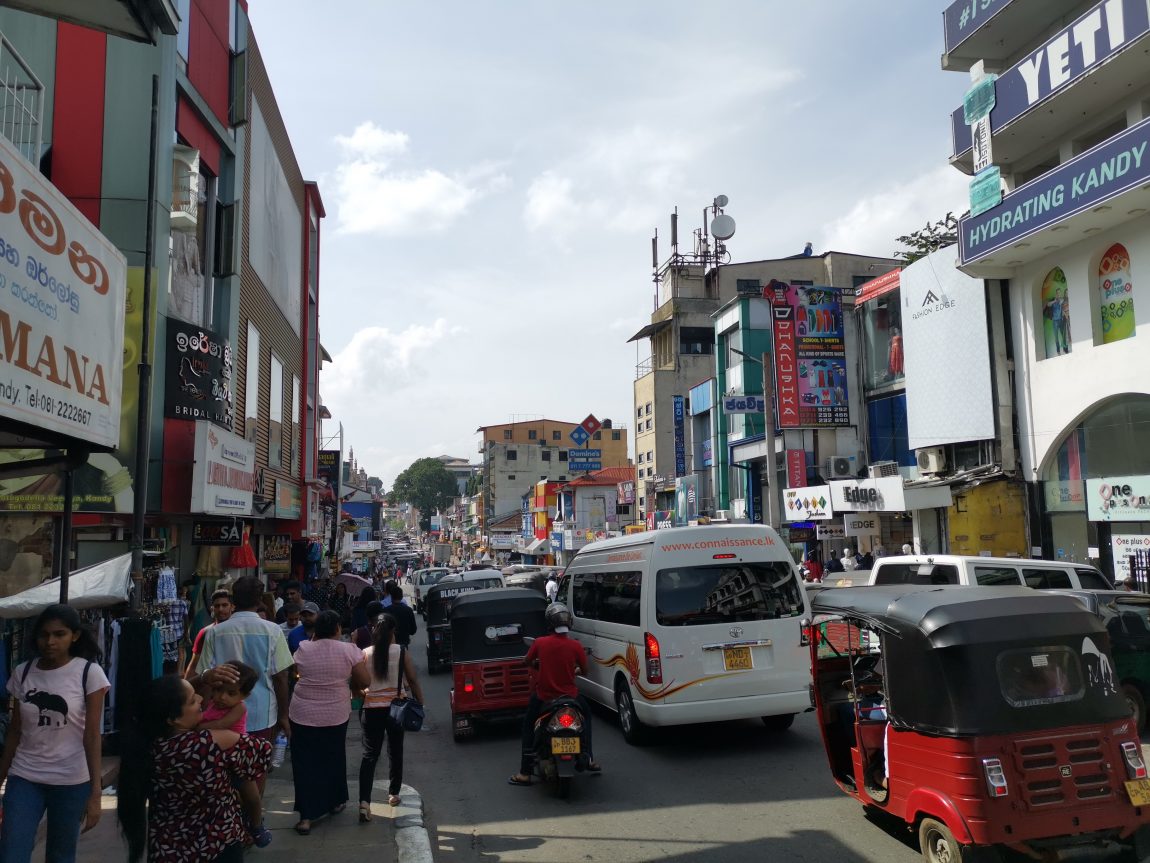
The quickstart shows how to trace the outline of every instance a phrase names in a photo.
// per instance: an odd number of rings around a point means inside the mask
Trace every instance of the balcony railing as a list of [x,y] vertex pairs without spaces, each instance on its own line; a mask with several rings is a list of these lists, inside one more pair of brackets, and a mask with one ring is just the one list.
[[44,104],[44,86],[9,41],[0,33],[0,133],[10,140],[31,163],[38,167],[42,152],[42,116]]

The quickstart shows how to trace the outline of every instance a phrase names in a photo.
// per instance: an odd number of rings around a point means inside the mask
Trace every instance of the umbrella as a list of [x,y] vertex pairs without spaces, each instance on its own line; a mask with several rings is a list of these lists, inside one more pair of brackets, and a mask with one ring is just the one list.
[[336,585],[341,583],[346,586],[349,596],[356,599],[365,587],[372,587],[371,581],[354,573],[348,572],[342,572],[336,579]]

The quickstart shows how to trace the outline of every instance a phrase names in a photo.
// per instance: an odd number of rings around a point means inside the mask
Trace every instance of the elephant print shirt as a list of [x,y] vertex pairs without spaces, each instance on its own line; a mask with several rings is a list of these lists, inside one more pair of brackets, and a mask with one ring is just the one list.
[[[74,656],[69,663],[57,669],[47,670],[37,668],[38,660],[32,660],[26,676],[24,663],[17,667],[8,681],[8,691],[16,699],[20,711],[21,735],[10,770],[11,774],[33,782],[54,785],[77,785],[90,779],[84,748],[84,731],[86,723],[86,695],[108,689],[109,683],[103,669],[94,661],[88,668],[85,692],[83,679],[88,660]],[[99,723],[102,717],[96,716],[90,720]]]

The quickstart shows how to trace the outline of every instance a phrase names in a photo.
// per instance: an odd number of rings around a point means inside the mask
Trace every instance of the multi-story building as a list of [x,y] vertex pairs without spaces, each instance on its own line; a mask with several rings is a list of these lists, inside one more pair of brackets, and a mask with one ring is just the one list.
[[[557,500],[558,512],[550,529],[550,548],[557,564],[562,565],[569,563],[577,551],[589,542],[619,535],[624,529],[635,523],[634,486],[634,473],[630,467],[603,469],[571,481],[559,487]],[[631,502],[627,502],[629,487]]]
[[[994,106],[978,134],[980,160],[1000,171],[1006,191],[999,204],[959,220],[958,267],[1001,288],[1002,310],[1009,324],[1021,470],[1030,491],[1030,545],[1048,556],[1080,560],[1097,558],[1111,574],[1125,575],[1132,550],[1150,545],[1150,450],[1145,445],[1150,415],[1150,301],[1137,278],[1150,260],[1150,104],[1147,87],[1150,16],[1144,3],[1119,1],[1046,3],[1039,0],[1004,0],[972,16],[962,0],[946,9],[944,69],[996,73]],[[959,106],[952,115],[953,165],[969,173],[974,163],[974,136]]]
[[471,479],[479,474],[480,468],[472,464],[465,458],[441,455],[436,457],[456,479],[458,493],[461,497],[466,494]]

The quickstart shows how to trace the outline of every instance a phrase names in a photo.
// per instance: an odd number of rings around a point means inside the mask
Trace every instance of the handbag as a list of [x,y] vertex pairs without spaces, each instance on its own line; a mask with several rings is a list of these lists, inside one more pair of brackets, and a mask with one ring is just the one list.
[[423,704],[413,698],[403,698],[403,690],[406,648],[401,646],[397,688],[397,696],[390,705],[390,716],[406,731],[417,732],[421,730],[425,716]]

